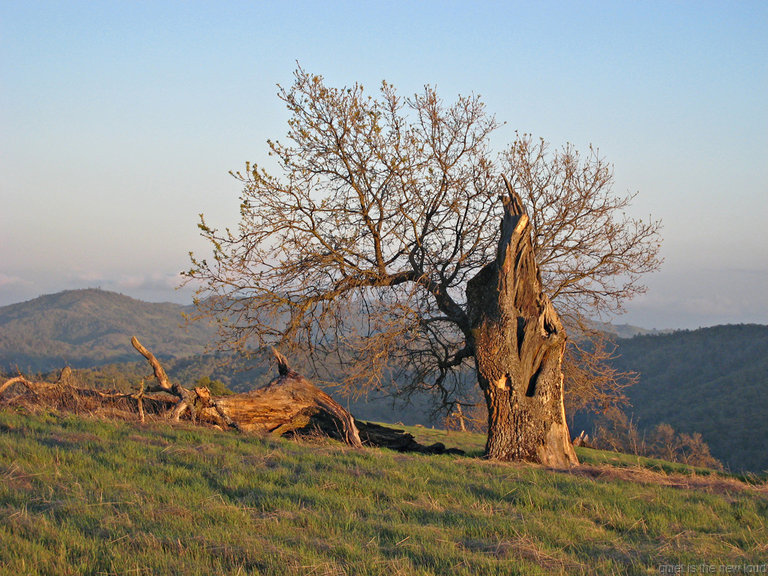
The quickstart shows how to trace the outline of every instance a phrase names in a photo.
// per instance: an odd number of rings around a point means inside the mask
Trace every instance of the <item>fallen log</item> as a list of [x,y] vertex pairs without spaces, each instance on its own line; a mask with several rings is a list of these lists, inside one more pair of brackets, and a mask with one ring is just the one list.
[[134,394],[102,391],[77,386],[69,368],[64,368],[56,382],[48,382],[32,381],[21,375],[7,380],[0,386],[0,406],[8,406],[24,408],[29,410],[46,409],[82,414],[106,415],[123,419],[132,419],[137,411],[157,415],[163,414],[173,407],[174,403],[165,399]]
[[403,430],[368,422],[356,421],[360,436],[364,446],[382,447],[401,452],[415,452],[427,454],[448,454],[463,455],[464,451],[454,448],[446,448],[444,444],[440,442],[429,445],[419,444],[412,435]]
[[238,429],[249,432],[268,432],[281,435],[289,433],[304,433],[316,431],[341,440],[352,446],[361,447],[362,443],[354,419],[347,411],[327,394],[294,371],[290,369],[284,356],[275,351],[275,357],[278,363],[279,376],[262,388],[247,393],[226,396],[210,400],[217,412],[235,424]]
[[270,433],[280,435],[318,432],[343,441],[354,447],[363,447],[353,417],[326,393],[315,386],[290,368],[285,357],[275,350],[274,355],[278,365],[278,377],[263,387],[250,392],[213,398],[207,388],[196,388],[192,392],[177,384],[171,383],[159,362],[150,351],[141,345],[137,338],[133,336],[132,345],[145,357],[152,367],[157,381],[157,389],[176,396],[179,400],[171,416],[177,421],[186,410],[190,410],[192,419],[211,422],[222,427],[231,427],[246,432]]
[[[319,433],[342,441],[352,446],[383,447],[402,452],[416,452],[428,454],[463,454],[463,451],[454,448],[448,449],[440,442],[427,446],[417,442],[414,436],[402,430],[355,420],[350,413],[328,395],[289,367],[287,359],[277,351],[272,350],[278,366],[278,377],[263,387],[246,393],[217,397],[212,397],[206,388],[195,388],[192,393],[171,382],[157,359],[133,337],[132,343],[148,361],[152,367],[160,389],[181,398],[178,403],[190,407],[194,418],[215,423],[223,427],[231,427],[244,432],[269,433],[279,435],[299,435]],[[178,416],[178,406],[174,413]]]
[[283,436],[322,435],[337,439],[354,447],[382,447],[402,452],[417,452],[427,454],[463,454],[462,450],[448,449],[440,442],[428,446],[421,444],[410,434],[402,430],[367,422],[356,421],[350,413],[328,395],[289,367],[286,357],[274,350],[279,376],[263,387],[246,393],[215,397],[204,386],[190,390],[170,380],[158,359],[133,336],[131,343],[152,367],[155,381],[145,386],[144,380],[136,393],[107,392],[80,387],[70,368],[63,369],[56,382],[33,382],[21,375],[0,383],[0,404],[33,409],[43,408],[82,414],[94,414],[120,418],[145,420],[145,413],[177,421],[186,417],[196,423],[209,423],[224,429],[230,428],[249,433],[273,434]]

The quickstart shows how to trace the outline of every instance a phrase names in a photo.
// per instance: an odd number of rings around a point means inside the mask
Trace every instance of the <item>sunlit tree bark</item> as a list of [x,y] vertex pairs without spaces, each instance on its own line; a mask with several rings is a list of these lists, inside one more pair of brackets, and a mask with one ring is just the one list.
[[542,288],[540,276],[532,245],[530,221],[519,198],[507,183],[508,196],[503,197],[504,214],[496,259],[484,267],[467,285],[467,306],[479,384],[485,396],[488,412],[488,433],[486,452],[489,457],[501,460],[525,460],[561,467],[577,464],[578,460],[571,443],[564,410],[562,361],[566,343],[566,334],[558,315]]

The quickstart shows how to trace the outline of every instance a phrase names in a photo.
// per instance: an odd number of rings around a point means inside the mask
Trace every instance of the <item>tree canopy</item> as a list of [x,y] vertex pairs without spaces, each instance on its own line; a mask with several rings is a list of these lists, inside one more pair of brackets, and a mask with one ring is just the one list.
[[527,208],[533,230],[533,245],[543,287],[568,326],[586,326],[585,319],[619,311],[626,300],[644,291],[642,275],[659,267],[659,222],[634,219],[625,213],[635,194],[617,195],[613,190],[613,169],[593,147],[583,156],[570,144],[554,151],[545,141],[519,134],[500,154],[491,150],[490,137],[500,126],[477,95],[461,96],[447,105],[431,86],[406,99],[385,81],[375,96],[368,95],[360,84],[342,88],[328,87],[322,78],[297,68],[292,86],[277,93],[290,112],[286,142],[267,141],[277,167],[272,173],[251,162],[234,175],[242,184],[239,226],[221,231],[200,218],[199,228],[214,250],[211,258],[194,256],[186,277],[201,284],[196,301],[201,314],[213,314],[220,324],[223,346],[299,346],[328,361],[329,355],[346,366],[346,386],[361,392],[399,375],[405,389],[431,389],[448,405],[458,399],[473,359],[465,289],[468,281],[495,258],[503,209],[499,196],[503,192],[502,175]]

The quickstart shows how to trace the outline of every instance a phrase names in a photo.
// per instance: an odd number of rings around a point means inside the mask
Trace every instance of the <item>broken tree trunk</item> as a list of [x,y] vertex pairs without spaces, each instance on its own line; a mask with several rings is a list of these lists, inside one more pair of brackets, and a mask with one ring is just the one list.
[[279,376],[264,387],[247,393],[213,398],[207,388],[196,388],[191,391],[171,382],[157,359],[134,337],[131,342],[152,366],[159,390],[172,394],[179,399],[171,415],[176,420],[187,410],[191,412],[192,419],[212,422],[223,427],[229,426],[245,432],[260,432],[280,435],[316,431],[341,440],[354,447],[362,447],[358,430],[351,415],[328,395],[290,368],[285,357],[275,351]]
[[237,428],[246,431],[262,431],[280,434],[297,431],[309,431],[316,429],[356,447],[362,446],[358,430],[351,415],[327,394],[294,371],[290,369],[284,356],[275,351],[275,357],[278,363],[279,376],[264,387],[247,393],[227,396],[212,400],[212,405],[227,419],[233,422]]
[[570,439],[564,411],[562,361],[567,335],[549,299],[542,291],[540,275],[534,256],[529,219],[524,210],[520,199],[505,179],[508,194],[502,197],[504,212],[496,260],[482,268],[467,284],[467,307],[479,384],[484,393],[488,409],[488,432],[486,454],[489,458],[508,461],[517,460],[535,462],[554,467],[566,467],[579,464]]

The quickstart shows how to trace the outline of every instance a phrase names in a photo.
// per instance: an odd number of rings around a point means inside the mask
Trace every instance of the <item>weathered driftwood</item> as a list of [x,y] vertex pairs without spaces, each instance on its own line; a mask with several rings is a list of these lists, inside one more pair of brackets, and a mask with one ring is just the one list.
[[503,197],[504,213],[496,260],[482,268],[467,284],[467,313],[469,318],[479,384],[485,395],[489,417],[489,426],[486,453],[488,457],[500,460],[524,460],[557,467],[566,467],[579,464],[571,443],[564,412],[562,362],[566,341],[566,334],[558,315],[543,290],[531,238],[531,224],[519,197],[505,179],[508,194]]

